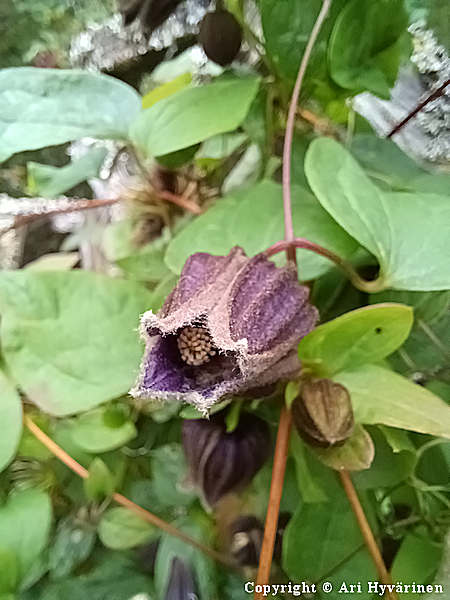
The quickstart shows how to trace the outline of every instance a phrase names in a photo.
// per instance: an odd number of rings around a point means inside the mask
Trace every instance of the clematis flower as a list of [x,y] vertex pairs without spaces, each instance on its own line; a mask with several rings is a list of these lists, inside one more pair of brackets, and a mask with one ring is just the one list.
[[298,283],[296,270],[291,264],[280,269],[263,254],[248,258],[240,247],[234,247],[227,256],[215,256],[205,253],[196,253],[186,261],[178,282],[158,314],[148,311],[141,318],[141,335],[147,344],[138,380],[131,394],[140,398],[184,401],[195,406],[205,414],[224,395],[235,394],[254,388],[268,385],[297,373],[300,366],[297,354],[297,344],[314,326],[318,317],[317,309],[308,303],[309,289]]

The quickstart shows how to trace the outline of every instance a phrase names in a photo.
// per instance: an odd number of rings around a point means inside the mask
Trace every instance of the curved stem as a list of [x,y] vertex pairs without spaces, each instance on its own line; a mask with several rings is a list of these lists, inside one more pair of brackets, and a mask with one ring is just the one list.
[[385,287],[383,280],[381,278],[373,281],[368,281],[361,278],[351,264],[331,251],[305,238],[294,238],[290,241],[281,241],[277,242],[268,248],[264,253],[269,257],[283,251],[287,251],[289,247],[306,249],[325,257],[335,263],[347,276],[354,286],[364,292],[373,293],[383,290]]
[[[385,585],[392,584],[392,580],[386,567],[372,531],[360,502],[352,481],[348,471],[344,470],[339,472],[341,482],[357,521],[365,542],[367,548],[372,558],[378,573],[381,583]],[[390,592],[386,591],[386,596],[392,600],[396,600],[397,596],[395,592]]]
[[[116,492],[111,496],[115,501],[136,514],[141,518],[156,527],[192,546],[229,568],[236,568],[235,563],[226,556],[206,546],[150,512],[136,504],[121,494]],[[26,415],[24,417],[24,424],[35,437],[62,462],[80,477],[84,479],[89,478],[89,472],[66,452],[48,436],[35,424],[31,418]]]
[[[261,549],[257,579],[257,584],[264,587],[269,581],[278,521],[279,511],[283,488],[292,420],[290,409],[284,403],[281,412],[274,454],[272,477],[263,541]],[[309,38],[302,58],[290,103],[287,120],[283,151],[283,167],[282,172],[285,237],[287,258],[296,264],[296,256],[295,247],[292,243],[294,236],[290,188],[292,147],[293,134],[298,101],[305,73],[313,48],[322,25],[327,15],[332,0],[323,0],[322,6]],[[262,593],[255,592],[254,600],[262,600]]]
[[[282,171],[283,185],[284,218],[285,230],[285,241],[292,241],[294,237],[291,204],[291,191],[290,187],[291,175],[291,162],[293,134],[298,101],[306,69],[315,43],[323,23],[326,18],[331,4],[331,0],[324,0],[321,9],[312,30],[305,49],[300,66],[291,99],[286,126],[286,130],[283,151],[283,167]],[[292,259],[292,249],[289,255]]]

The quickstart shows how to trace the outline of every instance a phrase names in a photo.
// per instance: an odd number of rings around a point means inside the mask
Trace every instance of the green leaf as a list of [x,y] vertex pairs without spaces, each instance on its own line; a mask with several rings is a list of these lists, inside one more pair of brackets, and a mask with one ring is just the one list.
[[0,599],[3,600],[4,594],[8,594],[15,591],[18,583],[18,575],[19,577],[17,559],[16,554],[9,550],[5,550],[0,547],[0,563],[1,567],[0,572]]
[[208,85],[186,88],[160,101],[141,113],[133,123],[130,130],[131,140],[145,156],[161,156],[191,146],[215,135],[236,129],[243,121],[259,86],[259,78],[247,78],[227,78],[216,81]]
[[101,502],[105,497],[111,496],[114,491],[114,479],[110,471],[103,461],[96,456],[89,466],[89,476],[83,480],[83,484],[86,495],[89,500],[96,502]]
[[71,573],[89,557],[95,545],[96,537],[95,528],[89,523],[83,523],[75,518],[67,517],[59,522],[58,527],[53,543],[49,549],[48,565],[50,574],[53,579],[58,579],[65,578]]
[[[175,236],[168,245],[166,256],[166,263],[173,272],[179,273],[188,257],[195,252],[208,252],[214,254],[227,254],[234,245],[241,245],[249,256],[263,251],[272,244],[283,238],[283,228],[282,191],[281,186],[270,181],[264,181],[254,186],[232,194],[219,201],[203,215],[195,219]],[[356,243],[329,216],[310,193],[299,187],[293,185],[292,197],[294,229],[299,236],[305,235],[309,239],[334,251],[341,256],[350,256],[357,248]],[[303,280],[315,278],[330,269],[330,261],[307,251],[301,249],[298,253],[300,276]]]
[[342,87],[353,90],[368,90],[383,97],[389,97],[389,89],[394,85],[402,54],[400,47],[403,42],[402,37],[406,30],[408,22],[403,0],[352,0],[343,9],[336,21],[330,40],[328,52],[328,61],[331,75],[335,82]]
[[336,470],[361,471],[370,467],[374,458],[375,450],[371,437],[363,427],[357,425],[352,435],[343,445],[328,449],[320,448],[315,448],[314,452],[323,463]]
[[[308,0],[308,2],[301,2],[297,0],[279,0],[275,2],[271,0],[260,0],[262,23],[265,41],[266,51],[279,74],[294,81],[311,31],[317,18],[322,4],[321,0]],[[329,35],[334,21],[345,0],[336,0],[331,4],[330,14],[322,27],[317,41],[314,47],[309,65],[308,73],[313,74],[316,78],[325,73],[327,39]]]
[[335,380],[345,386],[350,393],[356,421],[365,424],[383,424],[389,426],[450,438],[450,408],[439,398],[423,387],[409,381],[400,375],[389,370],[375,365],[367,364],[352,370],[343,371],[334,376]]
[[408,336],[413,322],[413,313],[411,308],[400,304],[386,303],[358,309],[347,313],[318,327],[301,340],[299,347],[299,356],[304,366],[312,369],[319,376],[330,376],[344,369],[352,368],[365,363],[378,361],[390,354],[400,347]]
[[60,168],[34,162],[27,162],[28,190],[31,195],[41,196],[51,198],[64,193],[84,181],[97,176],[107,153],[106,148],[92,148],[82,157]]
[[329,503],[303,504],[290,521],[284,534],[283,545],[283,568],[292,580],[301,580],[318,581],[352,555],[363,543],[363,538],[347,499],[342,495]]
[[166,98],[183,89],[191,83],[192,79],[192,74],[187,72],[182,74],[167,82],[156,87],[148,92],[142,99],[142,107],[145,109],[149,108],[153,105],[161,100]]
[[351,155],[337,142],[329,138],[318,138],[311,143],[306,155],[305,170],[310,185],[322,205],[345,230],[376,256],[380,264],[380,280],[384,288],[404,289],[421,291],[450,289],[450,262],[442,259],[450,254],[450,237],[443,223],[450,221],[450,204],[447,197],[431,194],[384,193],[374,185]]
[[[395,453],[387,442],[383,433],[378,430],[382,428],[371,427],[369,431],[375,446],[375,457],[370,469],[357,473],[353,474],[353,480],[358,489],[369,489],[394,486],[409,477],[413,472],[416,462],[415,447],[411,444],[408,451],[403,450]],[[391,431],[400,433],[406,435],[406,431],[392,429]]]
[[174,443],[170,444],[166,444],[155,449],[151,453],[153,481],[153,491],[157,500],[161,506],[170,507],[176,507],[187,506],[192,503],[196,496],[193,492],[183,490],[182,486],[183,480],[186,476],[187,472],[187,468],[183,452],[180,444]]
[[122,550],[131,548],[148,542],[155,534],[155,528],[138,516],[126,508],[118,507],[108,510],[102,517],[99,525],[98,532],[100,539],[105,546],[113,550]]
[[0,421],[2,425],[2,433],[0,437],[0,471],[4,469],[10,462],[15,455],[21,439],[22,431],[22,405],[19,395],[14,386],[2,371],[0,371]]
[[[101,563],[89,571],[81,574],[76,577],[72,577],[56,582],[47,584],[38,597],[36,590],[32,588],[30,596],[26,596],[26,600],[111,600],[150,599],[154,598],[152,586],[150,578],[137,570],[132,560],[122,554],[109,552],[103,559]],[[97,549],[96,555],[100,554]]]
[[106,227],[103,236],[103,246],[106,257],[112,262],[116,263],[129,277],[144,282],[158,282],[170,273],[164,261],[165,250],[170,236],[168,230],[163,230],[162,234],[153,241],[139,247],[136,241],[136,234],[140,230],[136,230],[136,223],[134,219],[126,219],[113,223]]
[[128,392],[136,376],[142,351],[136,331],[140,314],[150,306],[150,293],[138,284],[83,271],[59,272],[18,271],[0,273],[0,308],[2,312],[1,337],[3,355],[11,375],[28,397],[44,411],[54,415],[62,416],[82,412]]
[[94,454],[105,452],[119,448],[134,438],[137,434],[136,428],[133,422],[128,420],[124,421],[119,427],[113,427],[109,426],[105,418],[106,414],[106,409],[100,409],[80,415],[77,419],[73,421],[70,431],[73,440],[81,449]]
[[61,271],[71,270],[79,262],[80,258],[78,252],[51,252],[28,263],[23,267],[26,269],[30,269],[38,271]]
[[5,551],[9,551],[17,557],[18,564],[19,580],[25,576],[46,545],[49,535],[52,515],[49,497],[43,492],[33,489],[19,492],[9,497],[5,504],[0,507],[0,532],[1,548]]
[[127,139],[129,125],[140,110],[140,98],[133,88],[115,78],[100,74],[80,70],[44,69],[29,67],[3,69],[0,73],[0,104],[2,108],[2,115],[0,119],[0,162],[5,160],[15,153],[63,143],[88,136],[99,138]]
[[[429,583],[437,568],[442,554],[442,548],[427,538],[412,533],[407,535],[403,540],[394,560],[392,567],[392,575],[393,581],[400,581],[406,584],[410,584],[414,582],[421,584]],[[417,597],[416,593],[402,593],[402,597],[408,598]]]
[[373,134],[359,134],[354,136],[351,146],[351,152],[365,169],[367,173],[377,184],[386,186],[394,191],[413,191],[446,195],[450,186],[450,175],[442,173],[431,173],[425,170],[417,163],[400,149],[391,139],[380,138]]

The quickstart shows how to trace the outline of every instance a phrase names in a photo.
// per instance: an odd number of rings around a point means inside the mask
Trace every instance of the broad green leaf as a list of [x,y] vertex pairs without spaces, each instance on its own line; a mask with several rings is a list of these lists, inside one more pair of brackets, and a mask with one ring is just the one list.
[[103,248],[106,256],[111,262],[115,262],[127,275],[136,280],[146,282],[158,282],[170,273],[164,261],[165,250],[171,233],[165,228],[161,235],[151,242],[141,245],[137,244],[136,237],[139,232],[134,219],[125,219],[106,226],[103,236]]
[[142,107],[145,109],[149,108],[159,101],[172,95],[188,86],[192,80],[192,74],[187,72],[176,77],[172,80],[158,86],[147,93],[142,99]]
[[334,376],[335,380],[345,386],[350,393],[356,421],[365,424],[381,424],[443,437],[450,438],[450,408],[439,398],[423,387],[413,383],[402,376],[387,369],[371,364],[366,364],[352,370],[345,370]]
[[195,498],[195,494],[190,490],[183,490],[183,481],[187,474],[187,468],[184,455],[180,444],[173,443],[171,444],[166,444],[155,449],[151,453],[151,459],[153,479],[153,491],[158,502],[165,507],[175,507],[186,506],[192,503]]
[[[392,565],[392,573],[393,581],[400,581],[406,584],[410,584],[414,582],[417,584],[425,584],[430,583],[432,577],[436,571],[442,554],[442,548],[427,537],[422,537],[413,533],[409,533],[403,540]],[[402,593],[402,597],[409,598],[417,597],[416,593]]]
[[60,168],[34,162],[27,163],[28,190],[31,195],[41,196],[49,198],[57,196],[64,193],[84,181],[97,176],[107,153],[106,148],[92,148],[82,157]]
[[422,373],[425,379],[429,380],[440,371],[444,374],[449,362],[450,336],[450,291],[432,292],[413,292],[389,290],[378,294],[371,295],[370,302],[402,302],[413,307],[414,311],[414,325],[408,338],[398,352],[389,359],[395,370],[405,375],[411,375],[415,373]]
[[313,582],[317,581],[339,566],[344,561],[349,558],[364,542],[356,520],[347,499],[342,494],[339,498],[335,498],[332,503],[303,504],[290,521],[284,534],[283,545],[283,568],[292,580],[308,580]]
[[134,282],[119,280],[88,272],[77,271],[65,272],[46,272],[21,271],[0,273],[0,307],[2,318],[0,331],[3,355],[11,375],[28,397],[44,411],[54,415],[62,416],[82,412],[127,393],[134,381],[142,354],[142,350],[136,330],[140,314],[150,307],[151,295],[147,290]]
[[6,467],[15,455],[22,435],[22,404],[18,392],[13,384],[1,370],[0,373],[0,422],[2,425],[2,433],[0,437],[0,471]]
[[[386,440],[382,432],[376,427],[370,427],[369,432],[375,445],[375,457],[370,469],[352,475],[355,485],[360,489],[370,489],[394,486],[400,482],[408,478],[412,473],[416,464],[415,447],[410,443],[409,449],[395,452],[390,446]],[[406,431],[398,429],[396,430],[385,427],[384,429],[398,432],[406,435]]]
[[100,539],[106,547],[115,550],[122,550],[131,548],[148,542],[155,534],[155,528],[138,516],[126,508],[118,507],[110,509],[103,515],[99,525],[98,531]]
[[370,467],[374,458],[375,450],[371,437],[365,429],[359,425],[357,425],[352,435],[343,445],[328,449],[320,448],[315,448],[315,453],[322,462],[328,466],[336,470],[361,471]]
[[401,48],[404,43],[403,36],[409,23],[403,0],[352,0],[343,9],[336,21],[330,40],[328,51],[328,60],[331,76],[339,86],[353,90],[368,90],[383,97],[389,97],[389,89],[394,85],[400,61],[403,56]]
[[95,529],[91,523],[86,523],[71,517],[67,517],[60,521],[52,544],[49,549],[48,565],[50,574],[53,579],[59,579],[67,577],[72,572],[89,557],[95,545],[96,537],[96,533]]
[[312,369],[315,374],[322,376],[330,376],[337,372],[366,363],[379,361],[393,352],[400,347],[408,336],[413,322],[413,313],[411,308],[400,304],[386,303],[361,308],[347,313],[318,327],[301,340],[299,347],[299,356],[304,366]]
[[82,449],[91,453],[101,453],[119,448],[127,443],[137,435],[136,427],[132,421],[127,420],[117,427],[108,426],[105,410],[100,409],[80,415],[73,423],[70,430],[74,442]]
[[[220,200],[203,215],[195,219],[175,236],[168,245],[166,256],[166,263],[173,272],[179,273],[188,256],[195,252],[209,252],[213,254],[227,254],[234,245],[241,245],[249,256],[263,251],[277,241],[283,238],[283,226],[282,191],[281,186],[270,181],[264,181],[254,186],[235,193]],[[297,235],[306,237],[334,251],[341,256],[350,256],[357,248],[355,241],[342,230],[329,216],[310,193],[300,187],[292,186],[292,198],[294,229]],[[301,279],[306,280],[317,277],[331,268],[329,261],[308,251],[300,250],[298,254],[299,270]]]
[[229,78],[216,81],[208,85],[186,88],[160,101],[141,113],[133,123],[130,130],[131,140],[145,156],[161,156],[191,146],[215,135],[233,130],[241,124],[259,87],[259,79],[252,77],[246,78]]
[[0,508],[0,531],[1,549],[14,553],[17,558],[18,564],[19,580],[25,576],[46,545],[49,535],[52,515],[50,501],[48,495],[36,489],[31,489],[24,491],[18,492],[11,496],[7,500]]
[[83,480],[83,485],[86,496],[90,501],[99,502],[112,495],[115,487],[113,475],[112,474],[106,465],[100,458],[95,457],[89,466],[89,474],[87,478]]
[[[28,594],[22,600],[143,600],[153,600],[154,596],[151,580],[148,576],[139,571],[133,559],[121,553],[110,553],[103,555],[100,564],[95,564],[94,568],[75,576],[65,578],[60,581],[47,583],[40,593],[33,587]],[[95,556],[102,555],[98,549]]]
[[[312,28],[317,18],[322,4],[322,0],[311,0],[304,2],[297,0],[261,0],[261,14],[266,50],[278,73],[284,77],[294,80]],[[328,38],[334,21],[345,0],[336,0],[331,5],[330,14],[321,29],[318,40],[314,46],[308,73],[318,78],[318,73],[325,75],[327,37]]]
[[385,193],[375,186],[350,154],[337,142],[329,138],[318,138],[311,143],[306,154],[305,170],[310,186],[322,205],[345,230],[376,256],[380,264],[380,281],[384,288],[404,289],[421,291],[450,289],[450,262],[442,259],[450,254],[450,237],[446,223],[450,222],[450,204],[447,197],[433,194]]
[[352,139],[351,152],[365,169],[367,174],[379,185],[395,191],[406,191],[441,194],[445,196],[450,188],[450,175],[442,173],[432,173],[428,172],[406,154],[391,139],[380,138],[373,134],[358,134]]
[[0,162],[5,160],[15,153],[63,143],[88,136],[100,138],[127,139],[129,125],[140,111],[140,98],[136,91],[126,84],[112,77],[80,70],[42,69],[31,67],[3,69],[0,73],[0,104],[2,108],[0,119]]
[[6,595],[15,591],[18,583],[18,575],[19,577],[17,559],[15,554],[9,550],[5,550],[0,547],[0,599],[4,600]]

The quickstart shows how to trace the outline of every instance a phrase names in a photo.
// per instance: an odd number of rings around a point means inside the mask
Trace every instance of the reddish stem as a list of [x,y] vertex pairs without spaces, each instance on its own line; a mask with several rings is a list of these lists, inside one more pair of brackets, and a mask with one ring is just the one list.
[[[283,488],[292,418],[290,410],[284,405],[281,412],[275,449],[268,508],[266,517],[265,528],[258,568],[257,585],[262,586],[267,585],[269,580],[278,521],[279,511]],[[283,152],[283,197],[286,250],[288,260],[296,261],[295,245],[291,244],[294,239],[290,182],[291,176],[292,142],[298,101],[306,69],[316,40],[331,4],[331,0],[323,0],[322,6],[309,38],[302,59],[290,103],[287,120]],[[255,592],[255,600],[262,600],[264,594]]]
[[[111,497],[119,504],[130,510],[147,522],[171,535],[196,548],[227,567],[235,569],[236,567],[235,563],[227,557],[191,537],[157,516],[136,504],[121,494],[116,492]],[[84,479],[89,478],[89,472],[66,452],[48,436],[35,424],[31,418],[26,415],[24,417],[24,423],[33,435],[45,446],[62,462],[80,477]]]
[[393,128],[387,136],[387,138],[390,138],[397,133],[417,114],[430,102],[440,97],[443,93],[445,89],[450,83],[450,79],[443,83],[440,87],[430,94],[426,99],[421,102],[401,121]]
[[331,251],[305,238],[295,238],[291,241],[281,241],[277,242],[268,248],[265,252],[269,257],[283,251],[287,251],[290,248],[300,248],[309,250],[334,262],[340,268],[344,271],[354,286],[364,292],[373,293],[384,289],[384,284],[381,278],[373,281],[368,281],[361,278],[351,264]]

